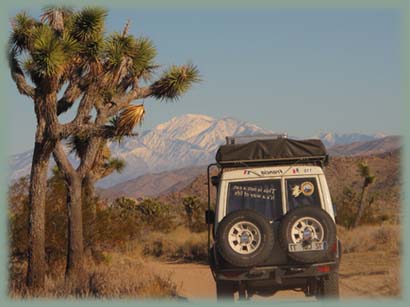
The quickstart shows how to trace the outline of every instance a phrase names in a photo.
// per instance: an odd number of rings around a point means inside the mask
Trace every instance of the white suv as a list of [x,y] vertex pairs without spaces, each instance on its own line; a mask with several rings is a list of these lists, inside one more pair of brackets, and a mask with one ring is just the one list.
[[[229,137],[229,143],[220,147],[217,156],[217,163],[208,167],[209,207],[207,213],[207,222],[209,226],[209,261],[216,284],[218,298],[232,298],[237,291],[241,299],[257,294],[269,295],[283,289],[302,289],[307,296],[326,297],[338,297],[338,269],[340,258],[340,243],[336,236],[335,214],[323,168],[327,161],[328,157],[322,143],[318,140],[299,141],[282,138],[255,140],[242,144],[236,144]],[[215,211],[210,208],[211,196],[211,184],[217,188]],[[210,177],[211,167],[217,167],[219,175]]]

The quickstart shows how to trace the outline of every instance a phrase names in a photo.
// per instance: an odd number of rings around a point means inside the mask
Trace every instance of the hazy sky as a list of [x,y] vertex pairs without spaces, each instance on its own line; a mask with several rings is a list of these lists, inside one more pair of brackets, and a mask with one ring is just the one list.
[[[321,10],[317,9],[210,10],[110,9],[106,31],[121,30],[127,18],[131,19],[131,32],[136,35],[150,36],[158,50],[158,64],[182,64],[190,60],[199,67],[203,80],[177,103],[162,103],[149,99],[145,100],[147,113],[142,129],[148,129],[175,116],[190,113],[206,114],[216,118],[232,117],[248,121],[274,131],[286,131],[290,135],[305,137],[324,131],[400,134],[400,120],[402,107],[400,43],[401,17],[400,12],[392,9]],[[11,137],[9,149],[12,154],[32,148],[35,128],[35,119],[31,101],[19,95],[10,79],[9,112]]]

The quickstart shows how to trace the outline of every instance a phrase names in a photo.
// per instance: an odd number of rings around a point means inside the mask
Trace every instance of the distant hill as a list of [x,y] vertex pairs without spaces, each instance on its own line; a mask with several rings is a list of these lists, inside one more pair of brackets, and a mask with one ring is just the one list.
[[357,141],[352,143],[336,145],[329,148],[328,151],[330,155],[339,156],[366,156],[380,154],[386,152],[393,152],[401,147],[401,138],[398,136],[388,136],[383,138],[367,141]]
[[206,166],[201,167],[193,167],[151,174],[146,174],[138,177],[105,189],[98,189],[98,193],[101,198],[112,200],[122,196],[131,197],[136,199],[140,198],[157,196],[161,194],[166,194],[181,190],[190,184],[199,174],[206,172]]
[[324,132],[314,137],[321,139],[324,144],[327,148],[337,145],[349,144],[355,142],[361,142],[370,141],[382,138],[386,136],[384,133],[365,134],[363,133],[340,133]]

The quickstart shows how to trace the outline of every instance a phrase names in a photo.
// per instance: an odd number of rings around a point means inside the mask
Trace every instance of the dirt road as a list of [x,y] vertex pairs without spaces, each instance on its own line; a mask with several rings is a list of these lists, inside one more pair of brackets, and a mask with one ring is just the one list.
[[[361,254],[348,254],[344,256],[340,270],[340,290],[341,298],[368,297],[379,297],[389,295],[389,288],[391,287],[390,272],[380,257],[375,257],[374,252],[371,257],[365,253]],[[181,264],[152,261],[145,264],[151,272],[161,275],[166,276],[170,274],[172,280],[177,284],[180,295],[188,299],[215,299],[215,284],[208,265],[189,263]],[[280,291],[272,297],[265,298],[259,297],[252,299],[259,300],[311,300],[311,298],[306,298],[303,293],[292,291]]]
[[[152,272],[159,274],[164,274],[164,276],[170,274],[172,279],[177,285],[179,290],[178,292],[180,296],[189,299],[215,299],[216,297],[215,283],[212,276],[209,266],[205,265],[188,263],[189,264],[178,264],[168,263],[152,262],[148,264]],[[258,297],[257,300],[288,299],[302,299],[306,300],[305,296],[301,293],[290,291],[284,291],[277,293],[274,297],[268,298],[264,298]]]

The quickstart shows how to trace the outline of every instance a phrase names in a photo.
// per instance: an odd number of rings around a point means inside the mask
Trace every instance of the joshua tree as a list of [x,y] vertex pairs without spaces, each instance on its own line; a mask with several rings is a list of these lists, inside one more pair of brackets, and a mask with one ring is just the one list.
[[187,219],[187,225],[190,230],[192,230],[193,226],[193,219],[194,211],[198,209],[200,205],[199,201],[198,200],[195,196],[188,196],[184,198],[183,199],[183,204],[185,211]]
[[[49,159],[56,143],[61,136],[70,132],[89,113],[90,105],[82,105],[77,119],[65,125],[58,124],[57,105],[64,105],[72,103],[79,95],[79,72],[74,74],[72,62],[83,62],[78,55],[79,44],[69,32],[63,30],[64,23],[60,22],[72,16],[72,11],[67,9],[59,9],[53,22],[48,23],[34,19],[23,12],[16,15],[12,22],[12,31],[8,50],[11,75],[16,84],[18,91],[22,94],[32,98],[37,121],[37,125],[30,178],[29,197],[30,216],[29,223],[29,249],[27,283],[30,287],[42,287],[44,283],[44,277],[46,265],[44,247],[45,203],[47,174]],[[61,99],[57,101],[57,95],[62,89],[62,85],[68,84]],[[47,20],[49,11],[47,11],[41,20]],[[31,79],[33,86],[25,80],[28,75]],[[22,67],[20,63],[25,59]]]
[[371,174],[370,168],[369,167],[365,162],[361,162],[358,166],[358,171],[363,180],[362,188],[358,207],[358,211],[353,225],[353,228],[357,227],[363,215],[365,209],[366,195],[367,197],[368,188],[370,184],[374,183],[376,176]]
[[[116,32],[104,38],[104,26],[106,11],[99,8],[86,8],[74,13],[70,8],[46,8],[39,21],[23,12],[16,15],[12,23],[12,32],[9,47],[9,64],[12,77],[20,93],[33,99],[37,121],[37,125],[30,181],[29,204],[30,202],[29,251],[27,282],[28,286],[38,288],[44,285],[45,266],[44,243],[44,224],[46,183],[49,158],[53,152],[57,163],[67,182],[68,190],[69,233],[69,250],[67,265],[67,275],[76,276],[82,272],[83,237],[81,209],[81,192],[83,180],[89,174],[101,145],[108,138],[132,134],[132,127],[141,120],[144,109],[143,105],[134,106],[130,105],[134,100],[151,97],[158,99],[176,99],[191,87],[192,83],[198,81],[198,71],[194,65],[170,66],[157,81],[147,84],[154,70],[158,67],[154,62],[156,51],[150,40],[128,35],[128,24],[122,34]],[[69,162],[60,141],[71,136],[77,136],[87,139],[87,149],[79,166],[75,169]],[[79,105],[75,117],[71,122],[64,124],[59,123],[58,116],[72,107],[78,99]],[[91,114],[93,107],[97,114],[93,121]],[[25,80],[27,76],[31,78],[33,86]],[[145,81],[145,86],[141,86],[141,81]]]

